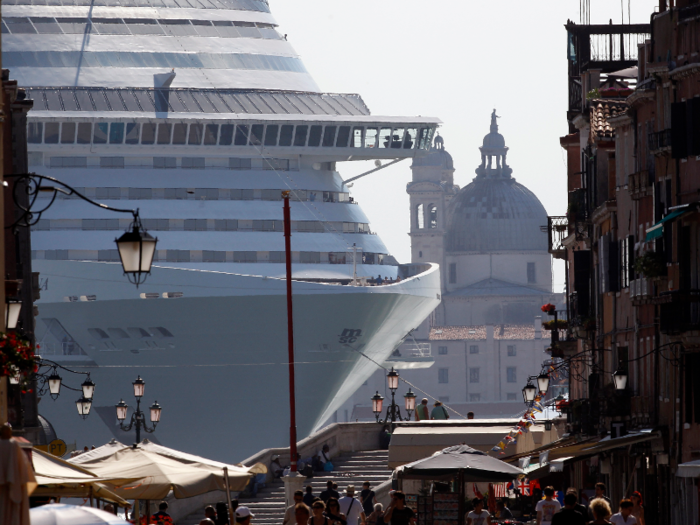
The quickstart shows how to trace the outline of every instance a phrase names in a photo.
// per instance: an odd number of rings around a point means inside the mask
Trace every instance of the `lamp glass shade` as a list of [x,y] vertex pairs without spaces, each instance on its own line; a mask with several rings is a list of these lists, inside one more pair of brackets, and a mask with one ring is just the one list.
[[134,226],[132,231],[124,233],[116,242],[118,249],[124,272],[128,274],[141,274],[150,272],[158,238],[155,238],[146,232],[141,232],[138,226]]
[[405,403],[405,408],[407,411],[411,411],[415,410],[416,402],[416,395],[409,388],[409,391],[404,395]]
[[531,403],[535,398],[537,394],[537,388],[529,382],[522,390],[524,402],[527,403]]
[[377,391],[375,395],[371,398],[372,402],[372,409],[373,413],[378,414],[382,413],[383,405],[383,401],[384,399]]
[[537,382],[540,393],[545,394],[548,390],[550,379],[549,375],[544,373],[541,373],[537,378]]
[[126,419],[128,406],[123,400],[119,400],[121,402],[116,405],[115,406],[117,415],[117,419],[120,421],[124,421]]
[[398,388],[399,378],[399,374],[392,368],[391,370],[387,375],[388,388],[393,391],[394,391]]
[[132,383],[134,390],[134,395],[136,398],[140,398],[144,395],[145,387],[145,383],[142,378],[141,379],[139,375],[136,380]]
[[83,397],[76,401],[76,406],[79,414],[85,419],[89,414],[91,409],[92,401],[91,399],[87,399]]
[[150,407],[150,418],[152,423],[157,423],[161,420],[160,419],[162,408],[156,401]]
[[83,395],[86,399],[92,399],[94,394],[95,387],[95,383],[90,380],[92,379],[88,378],[81,384]]
[[622,391],[626,389],[628,379],[628,375],[626,371],[620,368],[613,375],[614,384],[617,391]]
[[8,302],[6,305],[6,309],[5,330],[12,330],[16,329],[18,322],[21,310],[22,304],[21,302]]
[[57,397],[60,393],[62,378],[58,374],[54,372],[50,377],[49,375],[48,381],[50,393],[52,397],[56,396]]

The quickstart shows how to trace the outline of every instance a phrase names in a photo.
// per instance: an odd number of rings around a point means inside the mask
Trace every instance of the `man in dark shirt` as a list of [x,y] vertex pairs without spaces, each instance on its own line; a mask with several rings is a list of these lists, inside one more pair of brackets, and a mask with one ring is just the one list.
[[392,493],[392,501],[384,515],[384,523],[394,525],[415,525],[415,514],[411,509],[405,506],[405,494],[399,490]]
[[339,500],[340,496],[338,491],[333,489],[333,483],[330,479],[327,483],[327,489],[321,492],[319,496],[324,503],[327,502],[330,497],[333,497]]
[[168,508],[168,502],[162,501],[159,505],[159,512],[155,513],[151,518],[154,524],[160,525],[161,523],[164,525],[172,525],[173,521],[170,515],[166,512]]
[[554,515],[552,519],[551,525],[585,525],[586,521],[583,515],[576,511],[575,507],[577,503],[577,496],[571,493],[566,493],[564,500],[565,507]]
[[374,510],[374,504],[377,503],[374,491],[370,490],[370,483],[366,481],[362,486],[363,488],[360,494],[360,501],[366,516],[369,516]]
[[310,484],[306,488],[306,492],[303,498],[303,503],[307,505],[310,509],[313,503],[316,498],[313,494],[313,488]]
[[577,502],[573,508],[578,512],[585,518],[588,516],[588,508],[584,505],[578,502],[578,491],[575,487],[570,487],[566,492],[566,494],[572,494],[577,498]]

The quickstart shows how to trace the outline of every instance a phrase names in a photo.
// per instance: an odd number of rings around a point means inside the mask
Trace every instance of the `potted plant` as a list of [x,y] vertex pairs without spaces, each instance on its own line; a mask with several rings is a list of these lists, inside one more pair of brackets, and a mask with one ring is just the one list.
[[542,327],[546,330],[551,330],[555,329],[563,330],[568,328],[568,320],[551,320],[542,323]]
[[553,315],[556,311],[556,307],[554,304],[548,303],[541,307],[542,312],[546,313],[549,315]]
[[635,259],[635,271],[645,277],[650,278],[657,278],[666,276],[666,266],[663,253],[648,251]]
[[6,376],[18,381],[22,387],[23,393],[26,388],[28,377],[38,370],[34,349],[26,339],[20,337],[14,332],[0,333],[0,376]]

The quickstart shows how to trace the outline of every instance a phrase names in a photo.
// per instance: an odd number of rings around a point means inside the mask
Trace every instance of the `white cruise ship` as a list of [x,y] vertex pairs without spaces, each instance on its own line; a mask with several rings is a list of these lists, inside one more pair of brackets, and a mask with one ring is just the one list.
[[[428,150],[439,121],[430,117],[374,117],[358,95],[322,93],[275,22],[266,0],[2,0],[3,64],[34,101],[28,132],[30,170],[60,179],[90,198],[120,208],[139,208],[145,228],[159,239],[153,273],[138,290],[123,277],[113,239],[128,227],[131,217],[107,212],[75,198],[60,197],[32,230],[33,264],[42,281],[36,332],[43,356],[78,370],[89,371],[97,386],[91,416],[81,421],[68,390],[56,401],[44,397],[39,408],[64,441],[82,446],[129,439],[117,426],[114,405],[122,398],[134,406],[131,383],[139,373],[146,382],[146,406],[156,399],[164,407],[162,421],[151,438],[173,447],[225,460],[239,460],[262,448],[286,445],[289,428],[284,267],[281,190],[291,190],[298,426],[300,439],[323,423],[375,369],[440,301],[439,268],[398,266],[352,197],[336,166],[343,161],[416,157]],[[359,276],[403,277],[399,283],[381,286],[353,286],[353,267]]]

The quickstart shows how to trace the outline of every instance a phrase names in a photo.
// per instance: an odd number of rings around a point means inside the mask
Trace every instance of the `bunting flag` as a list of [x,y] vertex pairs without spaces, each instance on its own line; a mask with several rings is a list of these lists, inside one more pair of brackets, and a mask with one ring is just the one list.
[[498,446],[500,450],[504,450],[505,449],[505,445],[503,441],[502,441],[500,442],[499,442],[497,446]]

